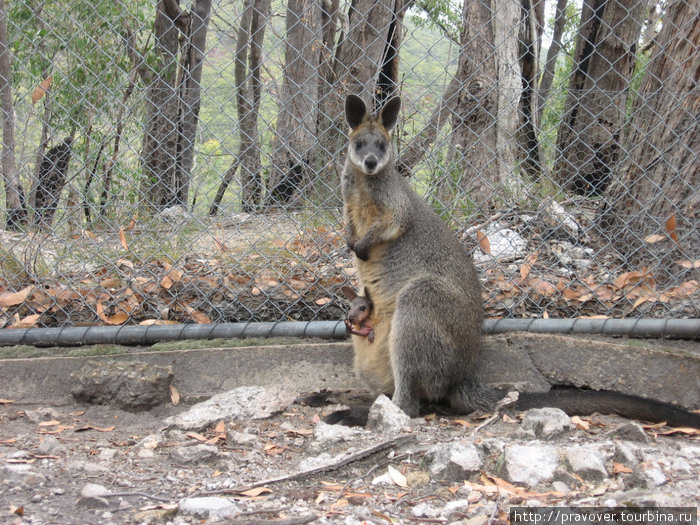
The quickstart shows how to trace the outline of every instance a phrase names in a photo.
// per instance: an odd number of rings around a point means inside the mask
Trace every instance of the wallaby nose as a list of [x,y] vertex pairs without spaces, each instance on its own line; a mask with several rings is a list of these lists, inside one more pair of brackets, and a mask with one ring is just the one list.
[[373,155],[369,155],[364,161],[365,168],[369,171],[373,171],[377,166],[378,162],[377,158]]

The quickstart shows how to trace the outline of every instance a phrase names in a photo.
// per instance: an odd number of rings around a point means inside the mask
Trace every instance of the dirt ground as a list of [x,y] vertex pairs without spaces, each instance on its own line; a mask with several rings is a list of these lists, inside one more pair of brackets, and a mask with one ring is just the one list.
[[[13,524],[230,523],[266,524],[323,523],[426,523],[505,524],[511,505],[625,506],[696,506],[700,495],[700,439],[697,434],[660,427],[631,427],[622,419],[606,415],[573,419],[574,429],[548,432],[537,437],[524,433],[520,414],[499,416],[495,421],[432,414],[415,420],[396,434],[326,425],[318,421],[336,406],[311,407],[293,403],[267,419],[224,419],[201,430],[166,429],[164,418],[189,410],[190,406],[167,404],[145,412],[131,413],[104,406],[73,404],[58,406],[24,406],[4,400],[0,403],[0,522]],[[517,454],[527,451],[536,454],[554,450],[553,471],[546,475],[547,459],[517,467]],[[477,451],[477,463],[468,467],[459,456],[461,449]],[[441,470],[435,450],[449,450],[446,467]],[[587,468],[577,465],[576,453],[582,451]]]

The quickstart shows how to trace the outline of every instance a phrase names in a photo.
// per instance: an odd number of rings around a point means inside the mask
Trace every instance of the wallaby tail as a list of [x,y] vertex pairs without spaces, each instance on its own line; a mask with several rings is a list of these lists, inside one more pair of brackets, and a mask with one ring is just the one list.
[[623,417],[652,422],[666,422],[669,426],[700,428],[700,414],[694,413],[669,403],[622,393],[610,391],[593,391],[568,388],[566,389],[556,389],[542,393],[520,393],[518,400],[513,407],[517,410],[526,410],[532,408],[552,407],[561,409],[569,415],[588,415],[596,412],[604,414],[617,414]]

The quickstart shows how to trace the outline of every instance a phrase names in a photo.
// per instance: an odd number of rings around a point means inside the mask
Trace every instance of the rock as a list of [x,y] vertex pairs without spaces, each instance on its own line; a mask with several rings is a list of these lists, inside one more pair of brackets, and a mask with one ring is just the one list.
[[653,489],[666,483],[667,479],[660,467],[659,464],[654,461],[646,461],[637,465],[627,482],[627,487]]
[[290,389],[284,387],[272,386],[266,388],[253,386],[239,388],[218,394],[203,402],[193,406],[187,411],[165,419],[165,425],[186,430],[199,430],[207,427],[223,419],[243,420],[256,419],[265,419],[283,410],[294,402],[298,394]]
[[325,452],[315,456],[308,457],[301,461],[299,465],[299,470],[304,471],[313,469],[329,465],[334,462],[334,458],[328,453]]
[[147,410],[170,400],[170,385],[173,379],[172,368],[154,365],[136,361],[108,361],[90,361],[79,370],[71,374],[71,379],[76,384],[71,390],[73,397],[79,401],[96,404],[104,404],[130,411],[136,411]]
[[639,459],[641,451],[635,446],[628,442],[620,441],[615,441],[615,449],[613,457],[613,461],[621,464],[630,468],[634,468],[639,463],[640,459]]
[[599,445],[595,444],[590,445],[577,445],[568,448],[564,451],[564,455],[571,472],[579,476],[586,481],[600,481],[609,477],[605,465],[606,459]]
[[446,504],[441,513],[441,517],[445,518],[449,521],[452,521],[452,517],[456,514],[462,514],[466,513],[469,507],[469,501],[465,499],[456,500],[450,501]]
[[481,250],[476,250],[473,254],[474,260],[477,264],[495,260],[502,261],[516,259],[523,256],[527,253],[527,241],[520,235],[516,232],[508,228],[503,228],[500,224],[496,223],[489,226],[483,233],[488,239],[490,247],[490,254],[483,253]]
[[39,423],[44,421],[59,420],[64,419],[65,415],[61,413],[54,408],[50,407],[43,407],[33,410],[26,410],[24,413],[26,418],[30,421],[34,423]]
[[438,476],[446,478],[452,481],[459,481],[467,479],[472,475],[479,472],[483,466],[483,461],[476,446],[471,443],[453,442],[451,443],[434,445],[427,451],[421,461],[421,466],[428,471],[428,473],[434,477]]
[[578,223],[572,214],[568,213],[561,205],[551,198],[542,206],[540,216],[543,222],[557,237],[564,238],[578,239],[580,229]]
[[648,443],[649,439],[643,427],[638,422],[632,421],[628,421],[609,432],[606,437],[626,441],[635,442]]
[[80,506],[90,508],[100,508],[109,507],[109,500],[103,496],[109,495],[109,491],[102,485],[92,483],[88,483],[81,489],[79,498],[77,504]]
[[259,443],[259,439],[256,435],[245,432],[230,431],[227,435],[227,441],[232,444],[241,445],[246,445],[255,446]]
[[10,480],[26,487],[38,486],[47,481],[47,477],[31,465],[23,463],[19,463],[17,464],[9,464],[0,468],[0,480]]
[[43,437],[36,450],[38,454],[47,455],[57,455],[63,452],[64,448],[54,436],[48,435]]
[[219,454],[218,449],[216,446],[204,444],[199,444],[192,446],[182,446],[174,448],[169,454],[169,458],[175,463],[179,465],[194,465],[202,463],[211,462],[217,459]]
[[191,514],[199,518],[215,520],[223,520],[234,517],[240,514],[240,510],[232,499],[221,497],[193,497],[180,500],[179,505],[179,511],[187,514]]
[[575,476],[559,466],[555,471],[552,479],[554,483],[558,482],[563,483],[568,487],[576,489],[580,489],[583,485],[580,478]]
[[569,416],[563,411],[557,408],[539,408],[537,409],[531,409],[525,412],[520,428],[520,433],[528,436],[547,439],[567,431],[575,428],[571,421]]
[[425,503],[420,503],[412,508],[411,511],[412,515],[418,518],[437,518],[440,514],[439,510],[429,504],[424,502]]
[[320,421],[314,427],[313,433],[315,441],[314,441],[313,445],[317,447],[324,447],[329,445],[351,440],[358,437],[362,432],[361,430],[341,425],[330,425]]
[[102,461],[107,461],[113,459],[117,452],[115,449],[109,448],[103,448],[98,455],[98,459]]
[[559,463],[557,449],[551,445],[531,444],[529,445],[514,445],[505,447],[504,451],[503,464],[504,475],[507,480],[516,483],[523,483],[531,487],[542,481],[551,479]]
[[397,434],[404,430],[410,423],[410,417],[406,414],[385,395],[380,395],[371,406],[368,417],[367,428],[381,434]]

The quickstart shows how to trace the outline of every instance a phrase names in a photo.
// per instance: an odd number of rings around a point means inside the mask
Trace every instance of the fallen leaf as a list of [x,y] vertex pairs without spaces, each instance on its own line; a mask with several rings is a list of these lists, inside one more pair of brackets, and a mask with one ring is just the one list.
[[388,467],[388,472],[389,476],[394,483],[398,486],[404,488],[408,488],[406,476],[399,471],[390,465]]
[[521,280],[525,280],[529,274],[538,258],[538,252],[534,252],[534,253],[527,257],[524,264],[520,268],[520,272]]
[[570,418],[571,422],[571,423],[575,425],[577,429],[582,430],[586,430],[587,432],[590,428],[590,422],[581,418],[578,416],[573,416]]
[[39,320],[42,314],[33,314],[20,319],[6,328],[12,329],[25,328],[33,328]]
[[40,427],[44,427],[60,425],[62,423],[58,420],[51,420],[49,421],[45,421],[38,423],[39,428]]
[[50,76],[40,82],[34,90],[31,97],[33,105],[37,102],[47,94],[51,86],[54,78]]
[[331,302],[333,300],[330,298],[326,298],[328,297],[319,299],[316,301],[315,302],[316,305],[321,306],[325,305]]
[[267,494],[272,493],[272,490],[266,487],[257,487],[238,493],[249,497],[255,497],[259,496],[263,494]]
[[154,319],[148,319],[143,321],[142,321],[138,324],[141,325],[147,326],[154,325],[172,325],[181,324],[180,322],[172,320]]
[[665,236],[657,234],[651,234],[643,240],[647,243],[652,244],[665,240],[666,238]]
[[133,229],[134,228],[136,224],[136,220],[133,218],[132,218],[127,226],[126,225],[125,231],[129,231]]
[[0,307],[4,307],[15,306],[23,303],[30,294],[33,288],[32,286],[29,286],[17,292],[13,292],[5,293],[0,294]]
[[4,399],[0,398],[0,405],[5,405],[15,403],[15,401],[13,400],[8,399]]
[[676,231],[676,215],[672,214],[666,222],[665,225],[666,230],[671,238],[678,244],[679,240]]
[[126,238],[124,228],[120,226],[119,235],[121,245],[125,251],[129,251],[129,249]]
[[665,431],[658,432],[659,435],[670,435],[679,433],[694,436],[700,436],[700,429],[693,428],[687,427],[675,427]]
[[620,463],[613,462],[613,474],[626,473],[631,473],[632,469]]
[[479,247],[482,252],[489,255],[491,254],[490,243],[489,239],[484,233],[479,230],[476,231],[476,236]]
[[179,404],[180,400],[180,396],[178,391],[175,386],[171,385],[170,386],[170,398],[173,405],[176,406]]
[[226,428],[225,421],[223,420],[221,420],[212,431],[219,433],[224,433],[226,432]]

